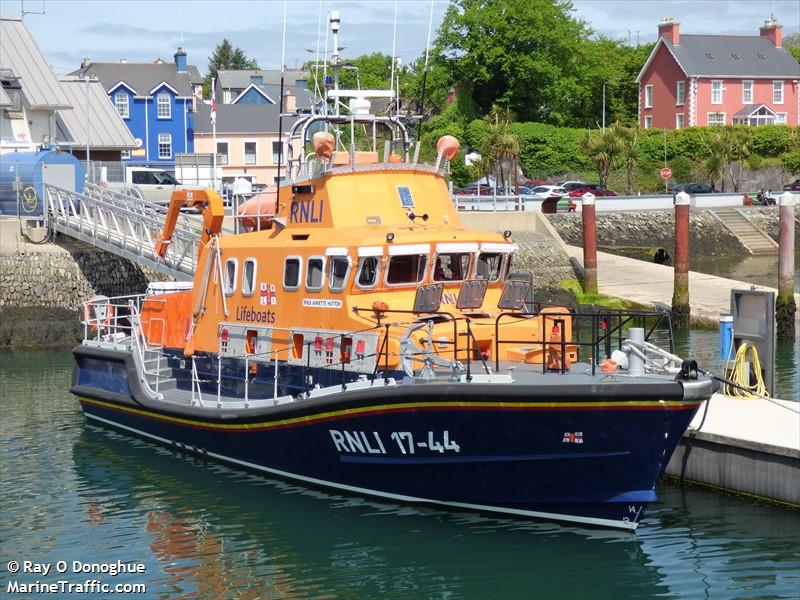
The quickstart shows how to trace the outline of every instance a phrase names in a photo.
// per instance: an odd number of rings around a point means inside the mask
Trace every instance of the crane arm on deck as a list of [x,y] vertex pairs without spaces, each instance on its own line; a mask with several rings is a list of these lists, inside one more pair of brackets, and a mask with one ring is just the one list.
[[199,248],[208,243],[212,236],[219,234],[222,227],[224,216],[224,207],[221,197],[213,189],[196,189],[194,190],[175,190],[172,194],[163,230],[156,241],[154,248],[156,254],[162,258],[166,255],[168,247],[171,242],[181,208],[188,207],[200,209],[204,222]]

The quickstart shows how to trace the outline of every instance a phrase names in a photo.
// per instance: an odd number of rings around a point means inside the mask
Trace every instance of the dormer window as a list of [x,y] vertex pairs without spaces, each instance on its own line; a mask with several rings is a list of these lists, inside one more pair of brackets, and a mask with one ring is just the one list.
[[165,93],[161,93],[157,95],[157,117],[160,119],[171,119],[171,98],[169,94]]
[[114,95],[114,106],[118,113],[121,118],[126,119],[130,118],[129,107],[129,97],[127,93],[123,92],[119,92]]

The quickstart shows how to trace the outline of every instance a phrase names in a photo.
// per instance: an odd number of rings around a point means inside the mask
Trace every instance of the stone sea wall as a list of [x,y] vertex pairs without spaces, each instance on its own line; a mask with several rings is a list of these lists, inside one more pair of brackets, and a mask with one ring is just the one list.
[[512,271],[521,271],[533,273],[533,287],[538,290],[558,286],[563,280],[574,278],[575,274],[570,264],[569,258],[559,243],[545,236],[530,236],[523,238],[518,236],[514,239],[520,248],[514,257]]

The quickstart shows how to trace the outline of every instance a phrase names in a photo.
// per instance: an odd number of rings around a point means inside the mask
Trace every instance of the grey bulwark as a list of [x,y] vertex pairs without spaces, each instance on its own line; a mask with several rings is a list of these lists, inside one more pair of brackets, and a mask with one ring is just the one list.
[[[57,141],[83,146],[89,143],[93,149],[123,150],[136,147],[134,138],[112,104],[102,84],[96,80],[88,83],[82,78],[70,76],[60,76],[59,81],[73,108],[69,111],[57,111]],[[90,131],[87,132],[87,94],[90,121]]]
[[10,69],[19,78],[23,94],[30,108],[53,109],[70,109],[71,105],[56,77],[30,33],[19,18],[1,17],[0,22],[0,69]]
[[658,40],[666,45],[688,77],[741,77],[764,78],[797,78],[800,74],[800,65],[785,48],[775,46],[769,38],[760,36],[691,35],[681,34],[679,45],[675,45],[663,36]]
[[[279,126],[279,106],[275,104],[217,104],[216,115],[216,125],[217,135],[228,133],[277,133]],[[212,134],[212,126],[210,122],[210,106],[206,104],[198,104],[195,122],[195,134]],[[283,130],[287,133],[289,127],[295,122],[296,117],[283,117]]]
[[118,82],[123,82],[135,91],[136,96],[148,96],[150,91],[162,82],[165,82],[177,91],[180,97],[192,97],[192,87],[190,81],[190,71],[184,72],[177,72],[174,62],[151,63],[93,62],[69,74],[83,77],[86,73],[99,79],[105,89],[110,91]]

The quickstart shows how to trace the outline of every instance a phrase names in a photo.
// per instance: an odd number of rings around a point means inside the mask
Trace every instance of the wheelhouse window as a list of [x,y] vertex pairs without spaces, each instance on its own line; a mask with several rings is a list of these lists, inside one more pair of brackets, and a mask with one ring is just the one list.
[[252,296],[255,290],[255,284],[257,267],[256,260],[252,258],[249,258],[245,260],[243,268],[242,287],[242,295],[246,297]]
[[486,279],[492,282],[498,281],[502,275],[503,253],[480,253],[477,259],[476,266],[476,278],[481,279]]
[[130,116],[129,109],[129,97],[127,93],[123,92],[119,92],[114,95],[114,104],[117,111],[120,117],[127,120]]
[[225,267],[223,285],[224,295],[229,296],[233,294],[236,288],[236,283],[238,272],[238,260],[235,258],[225,260]]
[[170,119],[172,115],[171,114],[171,98],[169,94],[165,93],[161,93],[157,95],[157,115],[158,119]]
[[441,281],[460,281],[466,279],[468,273],[471,257],[471,253],[441,253],[436,256],[433,272],[433,280],[438,282]]
[[374,256],[366,256],[360,258],[357,279],[357,285],[361,288],[372,288],[377,284],[380,261],[380,257]]
[[158,133],[158,153],[159,159],[172,159],[172,135],[169,133]]
[[308,265],[306,279],[306,289],[313,291],[318,291],[322,289],[324,282],[324,257],[310,257],[308,260]]
[[329,287],[331,291],[342,291],[346,285],[350,267],[350,259],[347,257],[336,256],[329,259]]
[[287,257],[285,261],[283,283],[284,288],[290,290],[295,290],[299,288],[301,279],[302,264],[300,257]]
[[389,260],[386,277],[386,284],[391,285],[418,284],[424,279],[428,256],[425,254],[392,255]]

